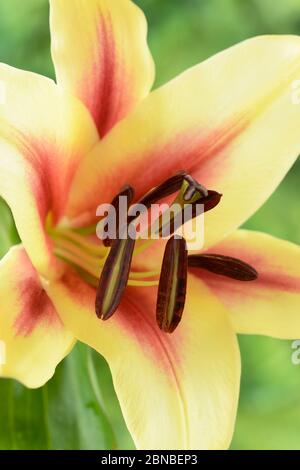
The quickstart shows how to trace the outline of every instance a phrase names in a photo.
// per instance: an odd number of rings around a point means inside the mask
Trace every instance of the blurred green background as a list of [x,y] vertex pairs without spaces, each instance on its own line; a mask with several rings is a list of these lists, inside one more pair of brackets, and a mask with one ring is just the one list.
[[[92,448],[132,448],[133,444],[127,432],[114,394],[108,369],[102,358],[81,344],[59,367],[54,379],[41,390],[30,391],[13,381],[0,379],[0,449],[53,448],[57,449]],[[161,84],[186,68],[239,41],[258,34],[300,34],[300,0],[286,0],[280,3],[269,0],[137,0],[148,17],[150,46],[157,65],[157,85]],[[232,449],[300,449],[300,367],[291,364],[291,342],[259,337],[240,337],[243,369],[240,404],[235,435],[232,445]],[[14,66],[34,71],[53,77],[54,73],[50,58],[50,40],[48,22],[48,0],[0,0],[0,60]],[[299,201],[300,165],[298,161],[276,192],[260,211],[245,225],[249,228],[261,230],[300,244]],[[1,202],[0,256],[4,254],[10,245],[18,240],[7,207]]]

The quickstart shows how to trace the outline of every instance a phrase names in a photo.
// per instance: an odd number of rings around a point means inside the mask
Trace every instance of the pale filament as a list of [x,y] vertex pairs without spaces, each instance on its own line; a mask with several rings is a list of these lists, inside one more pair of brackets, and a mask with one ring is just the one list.
[[[97,285],[101,272],[109,252],[109,248],[97,245],[94,241],[84,236],[69,229],[64,228],[48,229],[48,231],[54,243],[54,254],[58,257],[74,266],[78,267],[95,279],[94,285]],[[156,278],[160,275],[160,270],[154,270],[150,271],[140,272],[130,271],[128,286],[137,286],[149,287],[158,285],[158,279],[148,279],[151,278]],[[139,254],[148,247],[150,243],[144,243],[136,248]],[[137,243],[142,241],[138,239]]]

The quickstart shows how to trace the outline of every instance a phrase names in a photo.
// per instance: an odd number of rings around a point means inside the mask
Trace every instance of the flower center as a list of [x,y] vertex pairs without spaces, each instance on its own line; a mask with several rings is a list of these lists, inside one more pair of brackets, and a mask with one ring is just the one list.
[[[116,311],[122,299],[126,286],[158,286],[156,312],[157,324],[163,332],[172,333],[180,323],[184,309],[187,285],[188,267],[207,270],[217,275],[226,276],[239,281],[254,281],[258,275],[255,269],[238,259],[212,254],[189,255],[186,242],[182,235],[178,235],[177,231],[183,222],[182,216],[184,211],[184,223],[198,216],[199,204],[204,212],[211,210],[219,204],[222,196],[215,191],[208,190],[184,172],[180,172],[145,194],[137,203],[132,204],[134,197],[134,189],[127,185],[116,195],[111,204],[117,219],[115,236],[104,235],[102,245],[96,235],[96,226],[76,230],[58,226],[54,228],[48,222],[47,229],[53,241],[55,255],[59,258],[75,267],[84,280],[97,288],[95,307],[97,316],[103,320],[108,320]],[[169,236],[163,259],[162,269],[145,272],[135,272],[132,268],[132,261],[136,255],[142,253],[158,238],[165,237]],[[144,207],[145,214],[155,203],[175,193],[178,195],[166,211],[155,220],[147,231],[153,235],[153,230],[156,237],[144,240],[142,236],[137,234],[136,229],[141,217],[140,207]],[[121,201],[124,197],[127,203],[124,215],[121,210]],[[107,222],[104,218],[100,223],[102,230]],[[189,209],[187,218],[185,211]],[[123,218],[121,223],[120,212]]]

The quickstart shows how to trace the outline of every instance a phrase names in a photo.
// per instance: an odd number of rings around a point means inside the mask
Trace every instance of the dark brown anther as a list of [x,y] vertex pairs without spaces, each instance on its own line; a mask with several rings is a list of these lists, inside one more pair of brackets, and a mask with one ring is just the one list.
[[[126,197],[127,199],[127,206],[130,206],[134,198],[134,189],[129,185],[125,185],[123,189],[116,195],[111,203],[115,210],[116,216],[116,226],[118,229],[120,220],[119,213],[120,201],[120,197]],[[112,245],[114,240],[112,240],[108,238],[107,238],[103,240],[103,242],[104,246],[108,247]]]
[[[214,191],[209,190],[207,196],[206,196],[191,204],[190,205],[192,206],[192,210],[190,214],[192,219],[199,215],[198,206],[201,205],[203,206],[203,212],[207,212],[211,210],[217,206],[220,202],[222,195]],[[187,222],[191,219],[187,217],[185,212],[185,222]],[[188,207],[188,203],[185,208]],[[180,227],[175,228],[175,230]]]
[[[148,209],[151,207],[151,204],[154,204],[160,200],[173,194],[178,191],[181,187],[183,181],[186,176],[186,172],[182,171],[176,174],[168,179],[160,185],[154,188],[148,192],[145,196],[140,199],[137,203],[143,205]],[[129,213],[130,216],[130,210]]]
[[204,212],[207,212],[213,209],[220,203],[222,196],[223,195],[215,191],[209,190],[208,189],[208,193],[206,197],[199,201],[199,203],[203,204],[204,208]]
[[159,283],[156,314],[157,323],[160,329],[167,333],[172,333],[177,327],[181,320],[185,304],[187,280],[188,256],[186,241],[182,238],[176,238],[172,237],[167,243],[164,255]]
[[118,239],[113,242],[111,249],[102,271],[97,291],[96,302],[96,313],[99,318],[103,320],[107,320],[114,314],[120,303],[124,292],[127,285],[129,276],[131,263],[135,244],[135,240],[128,237],[125,239]]
[[192,255],[188,257],[188,266],[191,268],[199,268],[207,270],[215,274],[225,276],[235,280],[244,281],[252,281],[258,279],[258,272],[251,266],[243,261],[242,260],[226,256],[214,254],[204,254],[202,255]]
[[[220,202],[222,195],[214,191],[208,190],[206,196],[190,204],[185,204],[183,208],[181,213],[179,213],[174,217],[170,220],[170,224],[165,227],[163,226],[160,227],[159,234],[161,237],[165,237],[176,232],[182,225],[183,221],[186,223],[193,219],[201,214],[199,211],[199,206],[202,205],[203,212],[207,212],[211,210],[217,206]],[[187,209],[189,206],[192,208],[189,212]]]

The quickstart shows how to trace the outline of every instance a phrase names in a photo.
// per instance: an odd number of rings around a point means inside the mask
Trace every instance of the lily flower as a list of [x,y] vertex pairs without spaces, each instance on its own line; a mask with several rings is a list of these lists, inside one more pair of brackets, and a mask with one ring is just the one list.
[[[264,234],[238,229],[271,195],[300,153],[300,108],[291,100],[291,83],[300,77],[300,38],[296,36],[265,36],[253,38],[234,46],[191,68],[153,92],[154,66],[147,44],[147,28],[143,13],[130,0],[50,0],[51,16],[52,54],[57,81],[0,64],[2,98],[0,106],[0,194],[11,208],[22,244],[12,247],[0,263],[0,339],[6,343],[6,363],[0,366],[1,377],[15,377],[28,387],[39,387],[52,377],[57,365],[69,352],[78,339],[101,353],[109,364],[126,423],[138,448],[165,449],[222,449],[229,447],[234,427],[239,393],[240,361],[237,334],[262,334],[280,338],[300,337],[300,248]],[[121,253],[116,242],[107,247],[95,237],[96,210],[100,203],[110,203],[127,183],[135,192],[134,202],[141,200],[155,187],[159,196],[173,191],[169,180],[181,171],[222,197],[217,207],[209,207],[205,219],[205,248],[199,253],[186,254],[184,240],[171,238],[163,254],[161,240],[148,246],[123,247],[127,256],[115,259]],[[106,310],[111,318],[102,322]]]

